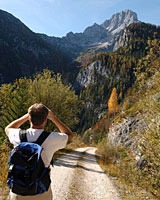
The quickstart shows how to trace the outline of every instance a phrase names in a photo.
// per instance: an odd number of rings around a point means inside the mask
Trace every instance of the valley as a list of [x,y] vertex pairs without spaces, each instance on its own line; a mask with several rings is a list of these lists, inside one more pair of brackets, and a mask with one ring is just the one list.
[[[41,102],[51,108],[59,118],[71,127],[75,136],[79,138],[71,143],[76,149],[81,143],[96,147],[100,156],[99,162],[104,168],[106,173],[118,179],[119,183],[124,185],[126,192],[122,199],[134,199],[134,193],[139,194],[135,197],[142,200],[149,199],[158,200],[160,196],[160,158],[160,134],[160,88],[160,26],[139,21],[136,12],[126,9],[112,16],[100,24],[95,23],[87,28],[81,33],[68,32],[63,38],[35,33],[19,20],[9,13],[0,10],[0,25],[1,29],[0,38],[0,109],[0,163],[2,167],[0,171],[1,178],[0,182],[5,186],[7,164],[7,156],[11,148],[4,132],[5,126],[14,119],[26,113],[29,106],[34,102]],[[119,195],[95,160],[95,148],[88,147],[75,150],[70,154],[65,155],[55,162],[52,176],[62,174],[61,181],[57,178],[53,179],[54,196],[55,200],[61,200],[63,195],[68,199],[87,199],[91,200],[103,199],[120,199]],[[48,131],[59,131],[49,124]],[[128,197],[128,191],[132,192],[132,197]],[[27,129],[28,124],[22,128]],[[102,187],[105,182],[106,188]]]

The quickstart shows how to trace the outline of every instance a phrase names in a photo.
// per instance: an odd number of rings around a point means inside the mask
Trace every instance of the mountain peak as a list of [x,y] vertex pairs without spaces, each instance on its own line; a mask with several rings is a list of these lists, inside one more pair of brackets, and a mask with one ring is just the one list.
[[93,25],[86,28],[83,33],[85,34],[83,35],[87,35],[93,33],[93,30],[95,32],[99,31],[97,32],[103,32],[106,30],[104,28],[96,23],[93,24]]
[[105,20],[101,25],[103,27],[107,30],[113,34],[116,33],[120,32],[125,27],[134,22],[138,21],[138,18],[136,13],[131,10],[127,9],[126,9],[122,11],[113,15],[112,16],[109,20]]
[[[103,51],[112,51],[114,43],[117,37],[124,28],[130,24],[134,22],[138,21],[137,14],[129,9],[126,9],[122,11],[113,15],[110,19],[105,21],[101,24],[94,23],[93,25],[89,26],[81,33],[77,33],[69,32],[63,39],[66,43],[66,45],[70,47],[72,50],[73,46],[76,48],[76,46],[83,49],[87,47],[95,48],[93,47],[95,47],[99,49],[103,49]],[[63,48],[64,44],[62,44]]]
[[135,12],[129,9],[124,9],[126,10],[123,10],[119,13],[123,12],[128,13],[130,12],[131,13],[135,13]]

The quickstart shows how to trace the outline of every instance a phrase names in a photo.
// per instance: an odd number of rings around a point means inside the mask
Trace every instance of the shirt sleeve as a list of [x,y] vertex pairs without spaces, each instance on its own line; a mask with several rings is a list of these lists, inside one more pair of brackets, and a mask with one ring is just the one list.
[[15,146],[17,146],[20,142],[20,140],[19,133],[21,129],[13,128],[9,128],[8,131],[8,136],[10,143],[14,145]]
[[52,133],[54,137],[55,143],[56,150],[55,148],[56,152],[57,150],[65,148],[67,144],[68,140],[68,135],[63,133],[53,132],[55,133]]

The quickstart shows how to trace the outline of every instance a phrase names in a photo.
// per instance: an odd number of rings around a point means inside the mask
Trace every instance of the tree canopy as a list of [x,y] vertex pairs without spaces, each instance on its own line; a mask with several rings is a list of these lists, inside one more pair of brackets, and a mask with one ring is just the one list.
[[[32,104],[37,103],[43,103],[52,110],[54,114],[70,127],[73,128],[79,122],[77,115],[80,111],[81,103],[77,96],[70,86],[65,86],[62,82],[61,75],[57,74],[56,76],[52,71],[45,70],[41,73],[37,73],[33,79],[20,78],[11,84],[3,84],[0,88],[0,132],[1,130],[0,137],[0,144],[6,138],[5,136],[4,129],[10,122],[18,118],[27,113],[28,109]],[[52,126],[54,125],[49,124],[48,130],[52,130],[56,128]],[[30,125],[26,123],[22,128],[26,128]]]

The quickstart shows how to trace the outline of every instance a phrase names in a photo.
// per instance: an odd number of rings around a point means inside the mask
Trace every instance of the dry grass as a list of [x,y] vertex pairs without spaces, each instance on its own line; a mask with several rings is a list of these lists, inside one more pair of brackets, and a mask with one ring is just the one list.
[[83,147],[87,146],[83,143],[81,136],[77,134],[74,134],[72,141],[67,145],[67,149],[73,149]]
[[4,196],[4,200],[5,198],[5,197],[8,192],[8,188],[6,184],[7,177],[8,171],[8,160],[11,148],[10,150],[10,147],[5,144],[2,144],[0,147],[0,167],[1,165],[0,170],[0,182],[1,196]]
[[108,176],[110,176],[119,191],[121,195],[124,200],[147,200],[145,199],[152,200],[158,200],[158,198],[157,198],[150,193],[145,190],[142,186],[143,186],[143,180],[141,176],[140,175],[140,171],[137,170],[134,157],[131,152],[121,147],[115,147],[110,144],[106,144],[108,143],[105,139],[101,144],[98,145],[98,154],[100,155],[98,161],[100,165],[104,170]]
[[119,159],[120,154],[118,153],[119,151],[119,147],[112,146],[111,144],[108,144],[106,140],[103,140],[102,143],[101,142],[98,146],[98,150],[97,153],[101,155],[101,161],[102,159],[103,163],[108,164],[110,164],[118,159]]

